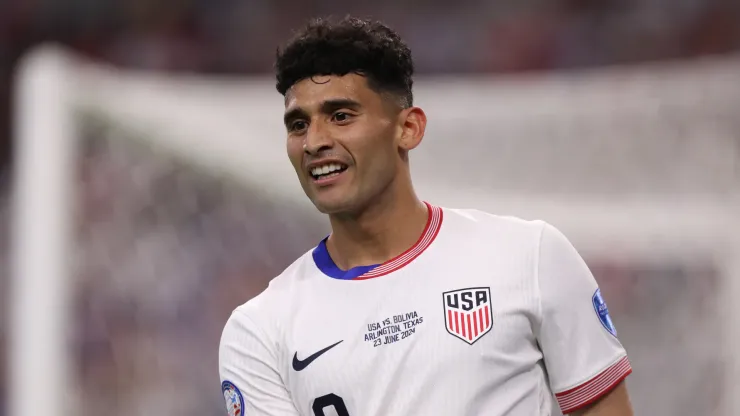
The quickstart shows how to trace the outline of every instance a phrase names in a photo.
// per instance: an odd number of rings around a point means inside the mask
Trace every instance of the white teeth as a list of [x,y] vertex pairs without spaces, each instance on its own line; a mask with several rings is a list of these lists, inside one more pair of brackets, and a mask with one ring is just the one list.
[[326,175],[335,171],[342,169],[342,166],[336,163],[331,163],[329,164],[317,167],[311,169],[311,174],[315,176]]

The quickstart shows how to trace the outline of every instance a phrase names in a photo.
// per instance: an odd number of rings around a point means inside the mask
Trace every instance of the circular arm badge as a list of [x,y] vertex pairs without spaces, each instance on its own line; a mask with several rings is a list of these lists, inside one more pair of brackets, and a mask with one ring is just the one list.
[[609,314],[607,306],[601,294],[600,289],[597,289],[592,298],[592,302],[596,313],[601,323],[605,329],[615,337],[617,337],[617,332],[616,328],[613,323]]
[[227,412],[228,416],[243,416],[244,402],[243,397],[239,389],[230,381],[227,380],[222,383],[221,389],[226,403]]

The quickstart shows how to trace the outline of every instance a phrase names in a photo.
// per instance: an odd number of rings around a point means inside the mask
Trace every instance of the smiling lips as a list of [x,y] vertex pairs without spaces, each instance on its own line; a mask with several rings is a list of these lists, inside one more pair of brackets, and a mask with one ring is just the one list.
[[315,164],[309,168],[310,174],[316,184],[323,185],[327,185],[334,181],[339,176],[349,167],[341,162],[330,162]]

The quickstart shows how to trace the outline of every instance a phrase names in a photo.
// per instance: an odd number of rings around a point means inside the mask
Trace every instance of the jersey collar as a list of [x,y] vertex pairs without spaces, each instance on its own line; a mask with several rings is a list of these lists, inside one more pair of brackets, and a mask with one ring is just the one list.
[[323,239],[313,251],[313,260],[320,271],[331,278],[343,280],[364,280],[382,276],[393,272],[400,269],[410,263],[429,247],[436,237],[441,227],[443,217],[443,213],[442,209],[425,202],[428,209],[428,219],[425,228],[420,237],[414,245],[403,253],[396,257],[383,263],[379,264],[355,267],[348,270],[342,270],[336,265],[329,254],[326,245],[327,237]]

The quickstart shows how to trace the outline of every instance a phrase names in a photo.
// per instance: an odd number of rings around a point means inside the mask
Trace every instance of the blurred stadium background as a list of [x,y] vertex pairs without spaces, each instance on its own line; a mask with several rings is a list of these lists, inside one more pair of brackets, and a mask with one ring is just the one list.
[[[498,213],[545,219],[564,229],[585,256],[602,287],[636,372],[628,379],[638,415],[740,415],[732,403],[739,394],[740,345],[733,303],[740,292],[740,252],[734,230],[740,223],[740,4],[731,0],[612,0],[494,1],[471,0],[410,2],[381,0],[353,5],[331,0],[186,0],[157,2],[152,0],[1,0],[0,11],[0,357],[0,411],[0,415],[60,414],[65,407],[52,400],[60,392],[71,395],[69,415],[223,415],[216,351],[222,325],[233,308],[258,293],[274,275],[323,236],[328,227],[304,200],[282,154],[281,101],[269,78],[275,48],[311,16],[348,13],[380,19],[396,28],[412,47],[418,71],[417,97],[430,114],[430,136],[412,160],[422,197],[451,206],[476,206]],[[55,334],[68,337],[69,349],[59,349]],[[50,362],[56,350],[64,352],[64,363]],[[10,393],[36,400],[16,400],[11,413]],[[45,382],[65,379],[64,390]],[[50,42],[64,47],[37,49]]]

